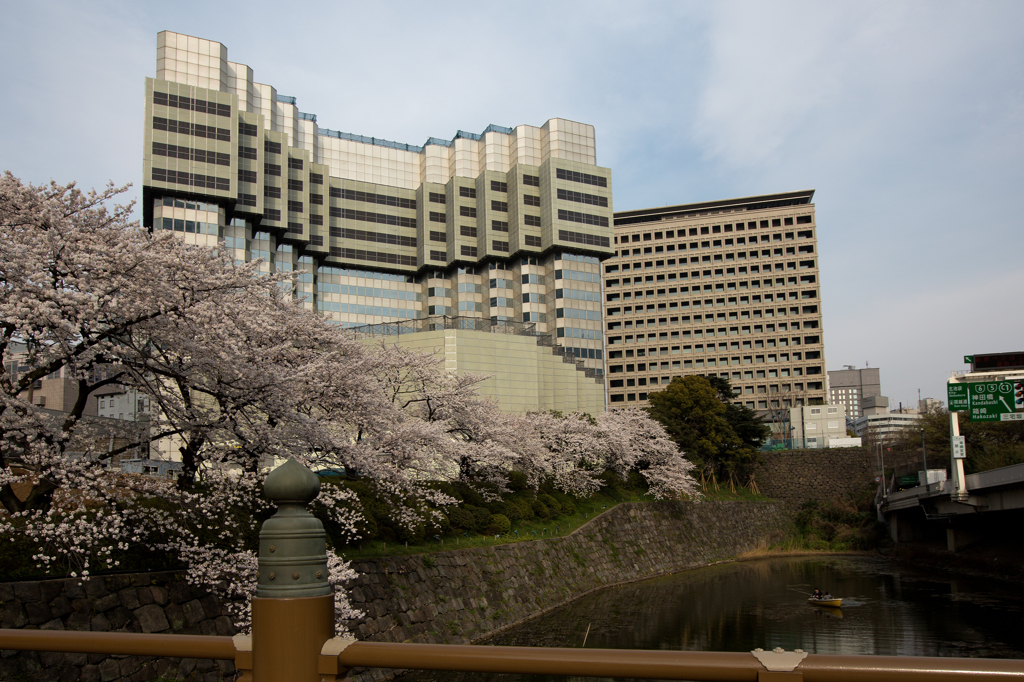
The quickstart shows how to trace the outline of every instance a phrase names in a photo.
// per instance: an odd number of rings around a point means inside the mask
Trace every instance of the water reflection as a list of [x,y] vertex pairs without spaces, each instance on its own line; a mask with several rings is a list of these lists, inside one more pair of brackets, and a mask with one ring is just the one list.
[[[1024,628],[1020,628],[1024,595],[1005,584],[908,569],[880,558],[856,557],[813,557],[765,560],[721,565],[602,591],[583,598],[558,611],[496,636],[487,644],[560,647],[581,647],[586,633],[586,648],[621,648],[718,651],[748,651],[756,647],[801,648],[812,653],[1024,658]],[[539,680],[548,678],[445,673],[417,673],[402,680]],[[806,596],[816,587],[844,598],[841,610],[807,604]]]

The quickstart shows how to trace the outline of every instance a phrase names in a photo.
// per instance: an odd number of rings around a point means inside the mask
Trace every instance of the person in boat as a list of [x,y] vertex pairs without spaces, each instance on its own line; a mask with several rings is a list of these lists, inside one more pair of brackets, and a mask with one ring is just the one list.
[[825,595],[817,588],[815,588],[811,596],[814,599],[819,600],[825,598]]
[[823,596],[822,599],[826,600],[830,600],[834,599],[830,593],[826,592]]

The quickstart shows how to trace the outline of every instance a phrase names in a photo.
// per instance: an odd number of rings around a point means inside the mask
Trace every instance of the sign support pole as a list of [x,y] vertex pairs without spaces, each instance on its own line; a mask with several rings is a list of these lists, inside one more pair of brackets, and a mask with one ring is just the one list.
[[[967,500],[968,494],[966,488],[963,464],[963,459],[953,457],[951,451],[951,467],[953,482],[953,490],[950,497],[955,501],[962,502]],[[960,436],[958,416],[958,412],[949,411],[950,423],[951,442]]]

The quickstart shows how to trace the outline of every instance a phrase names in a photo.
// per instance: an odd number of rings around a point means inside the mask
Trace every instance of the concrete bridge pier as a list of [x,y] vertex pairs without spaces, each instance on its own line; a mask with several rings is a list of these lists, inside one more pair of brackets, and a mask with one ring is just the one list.
[[947,528],[946,532],[947,542],[947,549],[951,552],[956,552],[963,548],[978,542],[981,538],[978,533],[963,527],[952,526]]

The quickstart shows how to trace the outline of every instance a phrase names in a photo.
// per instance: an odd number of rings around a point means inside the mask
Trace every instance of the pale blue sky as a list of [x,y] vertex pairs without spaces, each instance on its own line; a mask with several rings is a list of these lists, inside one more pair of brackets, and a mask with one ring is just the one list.
[[0,166],[31,182],[78,180],[83,187],[130,183],[140,186],[144,77],[154,75],[156,32],[167,29],[223,42],[231,60],[251,65],[256,79],[297,98],[301,110],[317,114],[320,126],[417,144],[430,136],[450,138],[458,129],[479,132],[489,124],[534,124],[558,116],[596,125],[599,164],[612,167],[615,209],[621,210],[809,188],[816,189],[827,362],[830,369],[868,362],[882,370],[883,393],[907,405],[921,394],[944,399],[944,381],[966,353],[1024,349],[1024,237],[1021,201],[1024,171],[1024,4],[1017,2],[694,2],[332,3],[327,5],[274,3],[1,2]]

